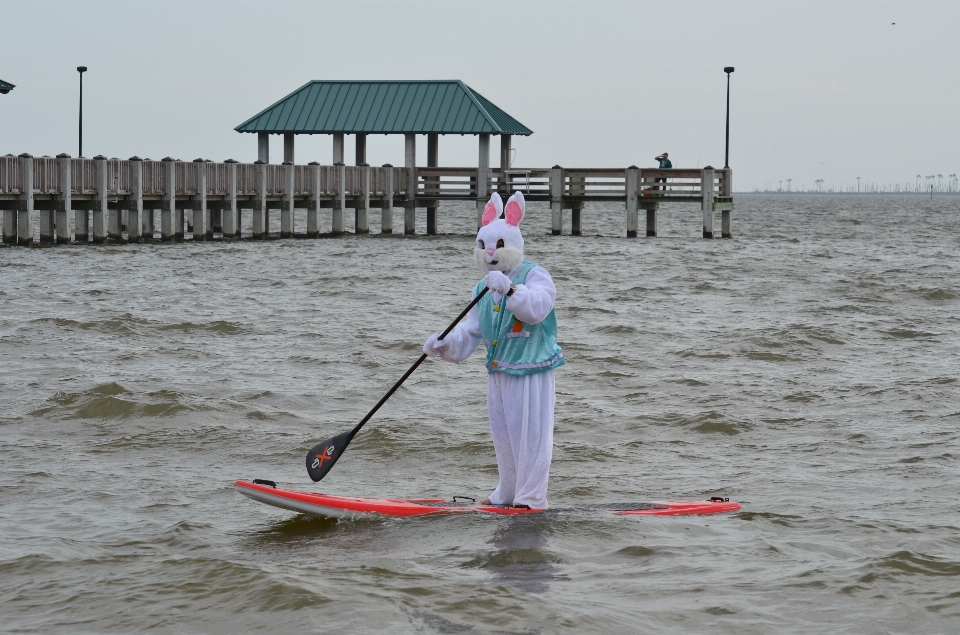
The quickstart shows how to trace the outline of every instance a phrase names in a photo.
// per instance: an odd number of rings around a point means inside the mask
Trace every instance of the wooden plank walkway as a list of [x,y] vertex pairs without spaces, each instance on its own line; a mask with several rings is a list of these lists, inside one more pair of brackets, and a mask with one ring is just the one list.
[[354,209],[356,233],[369,233],[368,217],[371,209],[382,210],[382,233],[392,233],[393,208],[405,208],[404,234],[415,234],[416,208],[427,208],[427,234],[436,233],[436,212],[439,201],[476,201],[478,226],[482,209],[493,190],[505,197],[518,190],[529,200],[550,202],[552,234],[561,234],[563,209],[573,210],[572,234],[580,234],[582,209],[586,202],[624,202],[627,237],[637,237],[639,210],[646,211],[646,236],[656,236],[659,203],[668,202],[700,204],[703,211],[703,237],[714,238],[714,211],[722,212],[722,237],[732,237],[732,169],[616,169],[550,168],[512,169],[437,167],[410,168],[385,166],[308,165],[195,161],[92,158],[38,157],[27,155],[0,157],[0,208],[3,212],[2,242],[23,245],[35,244],[34,223],[39,214],[39,243],[56,243],[154,240],[158,232],[154,210],[160,209],[159,240],[184,240],[186,220],[192,240],[240,239],[240,210],[252,210],[252,239],[267,238],[270,210],[280,210],[281,238],[293,237],[295,209],[307,210],[307,237],[321,236],[320,209],[332,209],[329,234],[344,234],[344,210]]

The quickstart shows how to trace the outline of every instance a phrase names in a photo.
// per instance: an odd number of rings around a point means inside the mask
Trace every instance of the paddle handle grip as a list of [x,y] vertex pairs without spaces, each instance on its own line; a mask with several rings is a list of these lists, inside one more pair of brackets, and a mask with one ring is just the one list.
[[[351,432],[350,439],[356,434],[394,393],[427,357],[427,353],[423,353],[378,402],[359,423]],[[488,288],[484,287],[473,299],[467,306],[442,333],[438,339],[443,340],[480,300],[487,293]]]

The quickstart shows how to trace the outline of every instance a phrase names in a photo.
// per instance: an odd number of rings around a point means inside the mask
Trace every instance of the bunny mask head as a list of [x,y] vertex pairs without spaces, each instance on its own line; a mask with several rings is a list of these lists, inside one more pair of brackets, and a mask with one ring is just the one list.
[[509,272],[522,265],[524,242],[518,225],[523,217],[525,209],[525,202],[522,194],[518,191],[508,199],[503,219],[499,217],[505,210],[501,197],[495,192],[485,207],[482,217],[482,226],[478,232],[474,255],[476,263],[483,273],[497,270]]

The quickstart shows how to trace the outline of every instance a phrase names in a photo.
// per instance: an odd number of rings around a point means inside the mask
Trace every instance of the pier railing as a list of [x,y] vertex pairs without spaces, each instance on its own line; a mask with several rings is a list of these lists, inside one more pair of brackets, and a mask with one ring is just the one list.
[[[368,208],[401,206],[411,210],[405,219],[405,231],[411,234],[417,206],[428,210],[428,229],[437,227],[429,219],[443,200],[476,200],[479,209],[493,191],[505,196],[521,190],[529,201],[548,201],[553,211],[552,232],[559,233],[564,209],[574,210],[573,233],[579,233],[579,217],[586,202],[625,202],[628,213],[628,235],[637,235],[635,215],[640,208],[648,211],[647,235],[656,235],[656,210],[661,202],[700,203],[705,213],[704,235],[712,235],[712,211],[723,211],[726,229],[732,204],[731,169],[561,168],[480,169],[472,167],[421,167],[413,168],[386,166],[305,165],[196,161],[89,158],[12,156],[0,156],[0,208],[4,211],[4,241],[19,242],[22,234],[16,230],[20,211],[39,211],[76,210],[107,214],[112,210],[141,213],[143,209],[165,208],[172,217],[183,210],[228,209],[231,221],[198,223],[208,235],[215,227],[231,237],[239,234],[239,209],[254,209],[262,227],[253,234],[266,235],[270,209],[283,209],[282,235],[292,235],[294,209],[307,209],[312,220],[321,208],[333,209],[332,232],[342,231],[344,208],[358,210],[358,232],[363,229]],[[120,220],[94,221],[94,239],[104,232],[118,238],[125,223]],[[58,222],[51,220],[48,234],[41,221],[41,241],[51,239]],[[162,236],[176,238],[175,217]],[[153,236],[153,222],[143,225],[144,235]],[[319,224],[311,220],[309,234],[319,234]]]

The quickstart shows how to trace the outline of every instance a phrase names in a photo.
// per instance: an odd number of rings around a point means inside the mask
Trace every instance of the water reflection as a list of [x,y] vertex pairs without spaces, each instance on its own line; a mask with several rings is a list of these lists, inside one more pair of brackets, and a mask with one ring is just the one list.
[[558,568],[559,557],[548,551],[548,538],[554,514],[550,511],[542,513],[507,517],[488,542],[496,549],[483,560],[482,567],[493,574],[494,579],[529,593],[542,593],[548,590],[550,582],[570,579]]

